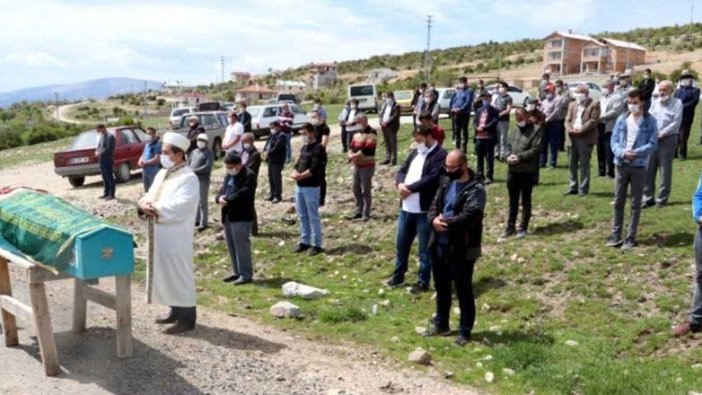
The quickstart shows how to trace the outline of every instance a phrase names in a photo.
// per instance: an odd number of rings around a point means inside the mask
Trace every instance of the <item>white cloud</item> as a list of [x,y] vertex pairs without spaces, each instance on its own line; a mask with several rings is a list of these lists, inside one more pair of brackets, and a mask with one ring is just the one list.
[[490,3],[495,12],[500,15],[534,27],[546,28],[551,27],[558,29],[572,28],[577,30],[580,25],[597,15],[597,7],[596,0],[531,0],[521,2],[495,1]]
[[68,62],[45,52],[35,52],[31,53],[13,53],[0,58],[0,64],[33,67],[55,67],[64,68],[68,66]]

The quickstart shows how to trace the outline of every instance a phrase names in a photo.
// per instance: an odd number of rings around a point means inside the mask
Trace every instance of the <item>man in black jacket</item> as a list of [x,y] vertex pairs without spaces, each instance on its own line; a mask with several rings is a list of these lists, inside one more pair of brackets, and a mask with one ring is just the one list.
[[197,148],[197,137],[201,134],[206,134],[204,127],[200,123],[199,116],[193,115],[188,119],[188,123],[190,128],[188,132],[187,137],[190,141],[190,145],[186,153],[186,156],[189,156],[191,152]]
[[[481,93],[482,99],[482,105],[477,109],[474,121],[475,133],[475,142],[477,157],[477,172],[482,176],[487,178],[485,184],[490,184],[494,182],[494,151],[497,138],[497,123],[499,119],[499,111],[491,106],[491,94],[485,90]],[[487,162],[487,174],[484,170],[484,162]]]
[[268,164],[269,195],[267,200],[277,204],[282,201],[282,172],[286,159],[286,137],[281,131],[281,124],[277,121],[273,121],[270,125],[270,129],[271,133],[265,146],[263,155]]
[[379,113],[380,123],[383,134],[384,143],[386,151],[386,155],[385,160],[379,163],[385,165],[390,164],[394,166],[397,164],[397,154],[398,150],[397,143],[397,137],[400,126],[400,106],[394,101],[394,92],[390,91],[386,93],[386,98]]
[[432,137],[432,127],[423,126],[414,132],[416,148],[409,156],[397,173],[395,181],[401,200],[401,208],[398,220],[395,269],[392,277],[386,284],[391,287],[401,286],[405,280],[405,274],[408,269],[409,254],[415,237],[419,238],[419,256],[420,266],[418,276],[418,282],[411,289],[411,293],[428,292],[431,275],[431,258],[428,247],[431,230],[426,214],[438,187],[443,164],[447,153]]
[[221,188],[216,197],[216,202],[222,207],[221,214],[224,231],[234,273],[223,279],[224,282],[231,282],[235,285],[241,285],[251,282],[253,278],[253,266],[250,242],[251,224],[254,216],[255,178],[253,171],[243,165],[241,157],[235,153],[228,153],[224,160],[227,173]]
[[115,191],[116,187],[114,174],[113,172],[116,142],[115,136],[108,131],[105,125],[100,124],[95,128],[100,137],[96,151],[96,155],[99,160],[99,164],[104,186],[104,192],[100,199],[111,200],[115,198]]
[[647,68],[644,72],[643,79],[639,83],[638,88],[644,92],[645,96],[645,100],[644,105],[645,111],[648,111],[651,105],[651,101],[654,89],[655,91],[656,84],[654,80],[651,76],[651,70]]
[[320,176],[320,207],[324,207],[325,203],[327,187],[326,178],[326,168],[328,160],[327,153],[327,147],[330,136],[330,129],[319,110],[315,110],[310,113],[310,121],[314,127],[315,140],[320,143],[323,150],[323,159],[322,172]]
[[291,176],[296,183],[295,194],[295,200],[301,234],[300,241],[294,252],[299,253],[309,250],[311,256],[317,255],[323,252],[322,243],[322,230],[319,212],[319,200],[322,166],[324,149],[315,139],[314,127],[307,122],[300,130],[303,145]]
[[[260,152],[257,149],[254,143],[255,137],[253,133],[245,133],[242,138],[243,145],[242,162],[246,167],[253,171],[255,178],[254,196],[257,188],[259,172],[262,160]],[[254,214],[251,233],[254,236],[258,236],[259,232],[258,228],[257,213],[254,206]]]
[[247,106],[246,102],[242,102],[240,105],[241,107],[241,111],[238,115],[238,119],[240,123],[244,126],[244,132],[249,134],[252,130],[252,119],[251,115],[247,110]]
[[427,215],[432,225],[432,231],[430,243],[433,262],[434,279],[436,290],[436,313],[432,326],[425,331],[424,336],[444,336],[450,334],[449,323],[452,297],[451,292],[453,283],[456,290],[460,311],[460,321],[456,345],[463,347],[470,339],[475,319],[475,303],[472,286],[472,279],[475,262],[481,255],[482,224],[486,203],[486,192],[480,177],[469,169],[466,155],[458,149],[447,155],[445,166],[447,177],[441,177],[440,186]]

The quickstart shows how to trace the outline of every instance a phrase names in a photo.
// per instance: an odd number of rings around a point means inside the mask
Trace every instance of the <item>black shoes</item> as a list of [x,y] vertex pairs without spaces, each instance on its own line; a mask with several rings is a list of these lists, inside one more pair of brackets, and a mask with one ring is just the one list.
[[354,213],[356,214],[349,215],[345,217],[345,219],[350,220],[354,220],[363,218],[363,214],[361,213]]
[[196,328],[194,326],[190,327],[184,325],[180,323],[176,323],[176,324],[170,327],[163,332],[164,334],[173,335],[180,334],[189,331],[193,330]]
[[238,274],[233,274],[223,278],[223,280],[222,281],[226,283],[239,280],[241,276]]
[[398,278],[394,277],[392,278],[386,282],[386,285],[391,288],[396,288],[404,284],[405,282],[404,278]]
[[167,324],[174,323],[178,320],[177,319],[176,315],[172,309],[169,314],[164,316],[159,317],[154,321],[158,324]]
[[622,246],[621,249],[624,251],[633,249],[636,245],[636,242],[634,238],[632,237],[627,237]]
[[232,284],[235,286],[247,284],[252,282],[252,279],[246,279],[242,277],[237,278]]
[[466,345],[470,340],[470,336],[468,335],[459,334],[454,342],[454,345],[460,347],[462,347]]
[[323,248],[317,247],[312,247],[310,250],[309,255],[311,256],[315,256],[320,254],[324,252]]
[[440,327],[433,323],[430,327],[425,330],[422,334],[423,337],[440,337],[449,336],[451,332],[450,331],[449,327]]
[[410,288],[409,292],[412,294],[418,294],[422,293],[430,291],[429,290],[429,286],[426,284],[421,283],[417,283]]
[[563,196],[576,195],[578,194],[578,192],[574,190],[569,190],[563,194]]
[[606,246],[609,247],[618,247],[622,245],[623,241],[621,237],[621,236],[613,234],[608,237],[606,241]]
[[306,251],[310,249],[310,246],[306,244],[301,243],[292,251],[295,253],[300,253]]

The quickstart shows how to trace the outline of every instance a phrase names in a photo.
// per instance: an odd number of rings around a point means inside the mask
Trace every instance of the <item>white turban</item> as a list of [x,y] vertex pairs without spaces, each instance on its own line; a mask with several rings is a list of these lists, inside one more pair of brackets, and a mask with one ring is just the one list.
[[178,133],[170,132],[166,132],[163,137],[163,143],[171,145],[176,147],[185,152],[189,149],[190,145],[189,139],[182,135]]

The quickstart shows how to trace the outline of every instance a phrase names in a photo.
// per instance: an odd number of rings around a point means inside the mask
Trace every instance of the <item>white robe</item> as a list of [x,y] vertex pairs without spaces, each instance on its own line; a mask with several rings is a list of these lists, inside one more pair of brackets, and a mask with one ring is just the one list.
[[[193,245],[195,220],[199,198],[199,183],[197,177],[187,165],[172,174],[166,179],[167,170],[163,169],[159,171],[148,193],[140,201],[140,205],[144,202],[151,202],[157,213],[158,217],[154,225],[154,257],[151,302],[176,307],[192,307],[196,305],[196,296],[193,266]],[[163,188],[156,202],[155,195],[163,183]]]

